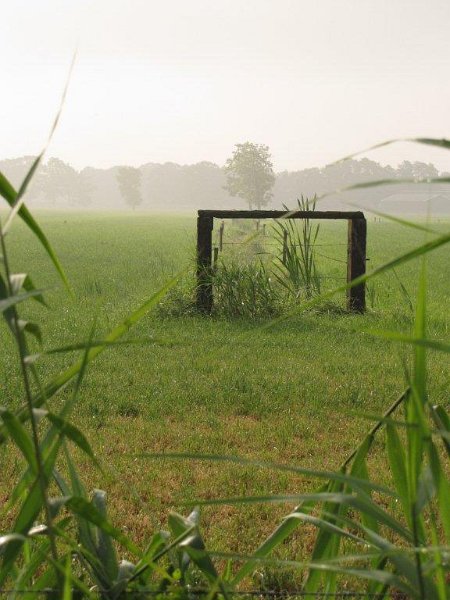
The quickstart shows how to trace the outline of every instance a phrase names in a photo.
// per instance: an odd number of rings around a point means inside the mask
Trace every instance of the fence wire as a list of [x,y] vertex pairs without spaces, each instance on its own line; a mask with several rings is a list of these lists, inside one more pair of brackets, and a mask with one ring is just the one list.
[[[282,245],[267,234],[261,234],[249,243],[246,239],[242,240],[223,240],[225,228],[216,236],[215,245],[218,257],[224,254],[224,247],[236,247],[240,246],[245,247],[249,253],[249,257],[272,257],[273,259],[280,258],[276,253],[270,249],[275,248],[282,254]],[[310,245],[314,248],[316,257],[344,265],[347,265],[347,258],[340,258],[321,252],[317,252],[315,248],[348,248],[348,242],[328,242],[326,243],[314,243]],[[317,279],[338,282],[347,282],[346,275],[339,276],[333,275],[325,275],[320,273],[316,274]],[[255,241],[259,242],[264,249],[257,249],[252,252],[252,243]],[[301,247],[301,243],[291,243],[292,246]],[[225,257],[229,254],[225,252]]]

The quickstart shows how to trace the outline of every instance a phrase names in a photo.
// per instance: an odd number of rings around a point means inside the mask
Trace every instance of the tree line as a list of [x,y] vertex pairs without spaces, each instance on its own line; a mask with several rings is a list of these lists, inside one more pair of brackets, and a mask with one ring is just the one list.
[[[189,210],[203,208],[279,208],[284,204],[291,205],[302,195],[310,197],[346,187],[353,184],[371,180],[414,178],[418,179],[439,176],[437,169],[430,163],[404,161],[396,168],[364,158],[321,168],[312,168],[295,171],[274,172],[268,146],[247,143],[237,144],[232,155],[223,167],[206,161],[191,165],[149,163],[138,168],[127,166],[117,166],[107,169],[88,167],[78,171],[69,164],[57,158],[51,158],[43,164],[34,180],[29,195],[31,205],[60,208],[73,207],[99,209],[122,209],[126,207],[161,210]],[[322,204],[323,208],[344,206],[349,201],[375,209],[378,201],[390,193],[384,186],[328,197]],[[18,185],[35,157],[25,156],[20,158],[0,160],[0,169],[14,184]],[[434,185],[433,192],[442,191],[449,194],[450,186],[443,186],[439,190]],[[405,186],[397,185],[395,192],[403,190]]]

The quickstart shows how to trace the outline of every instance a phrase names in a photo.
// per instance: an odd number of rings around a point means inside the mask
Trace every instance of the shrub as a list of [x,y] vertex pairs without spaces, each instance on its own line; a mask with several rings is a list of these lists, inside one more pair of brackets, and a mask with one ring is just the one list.
[[[278,282],[296,299],[304,298],[308,300],[321,293],[320,278],[316,262],[315,245],[320,229],[320,223],[312,223],[310,219],[302,219],[300,224],[293,219],[283,219],[277,221],[274,226],[275,235],[280,247],[280,254],[274,262],[275,269],[274,274]],[[303,211],[314,211],[316,206],[316,199],[310,200],[302,196],[297,202],[296,210]],[[286,212],[292,211],[288,207],[284,206]]]
[[214,294],[214,312],[227,317],[238,317],[253,318],[270,317],[279,313],[280,307],[280,298],[275,288],[271,277],[267,269],[262,262],[243,264],[236,262],[227,263],[222,261],[212,275]]

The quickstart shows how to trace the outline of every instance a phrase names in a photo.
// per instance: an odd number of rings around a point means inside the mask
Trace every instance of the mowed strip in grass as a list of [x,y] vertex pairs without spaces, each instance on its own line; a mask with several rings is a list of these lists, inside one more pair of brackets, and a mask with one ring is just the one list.
[[[367,329],[390,329],[410,333],[413,325],[409,300],[414,303],[420,262],[415,261],[370,283],[369,310],[364,317],[319,310],[297,315],[275,324],[194,316],[166,317],[160,311],[146,317],[129,335],[133,338],[155,338],[155,342],[107,349],[89,368],[72,421],[86,432],[101,462],[106,466],[110,476],[105,478],[80,456],[88,489],[101,486],[109,492],[112,518],[128,528],[137,541],[144,543],[165,520],[170,507],[185,512],[182,502],[202,498],[306,492],[317,485],[317,480],[289,473],[234,464],[140,458],[139,453],[177,452],[236,455],[318,469],[336,469],[372,425],[360,413],[381,414],[405,388],[404,370],[411,365],[412,349],[368,335]],[[49,311],[34,303],[21,307],[23,316],[42,324],[45,350],[86,340],[96,318],[95,339],[99,339],[176,273],[193,265],[195,246],[195,216],[189,215],[42,213],[37,215],[66,269],[75,293],[71,299],[60,285],[45,255],[20,223],[8,237],[14,272],[28,272],[38,287],[48,288]],[[204,509],[204,528],[211,548],[244,552],[252,551],[292,505],[247,505]],[[428,256],[429,337],[442,340],[448,339],[449,250],[446,246]],[[368,224],[369,270],[425,241],[425,233],[386,222]],[[322,248],[324,273],[345,278],[345,265],[332,259],[345,260],[346,224],[324,223],[317,243],[328,244]],[[2,324],[1,381],[2,405],[18,406],[23,396],[12,340]],[[448,358],[430,352],[430,393],[437,403],[444,403],[448,380]],[[46,357],[37,363],[43,382],[79,357],[79,353]],[[11,478],[21,468],[4,453],[0,497],[7,499]],[[283,549],[284,556],[298,557],[297,547],[309,548],[312,532],[308,529]],[[386,469],[375,453],[374,466],[380,482],[387,481]],[[436,231],[446,231],[450,223],[432,223]],[[68,387],[59,398],[72,392]]]

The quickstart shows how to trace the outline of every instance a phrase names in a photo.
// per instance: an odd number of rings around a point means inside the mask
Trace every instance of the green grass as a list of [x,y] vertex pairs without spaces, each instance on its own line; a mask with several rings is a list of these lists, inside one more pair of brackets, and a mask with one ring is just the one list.
[[[169,506],[179,508],[182,501],[202,497],[309,491],[316,483],[293,475],[235,465],[168,462],[129,459],[129,453],[168,451],[234,454],[324,469],[336,469],[370,425],[356,412],[381,413],[405,387],[403,369],[410,364],[411,349],[367,335],[363,329],[393,329],[410,333],[413,318],[404,290],[415,301],[419,263],[411,262],[397,272],[404,289],[392,273],[373,281],[375,304],[364,317],[319,310],[294,317],[269,329],[261,327],[267,323],[189,316],[177,318],[149,316],[133,331],[132,338],[156,336],[158,344],[119,346],[104,353],[90,366],[73,421],[88,435],[100,460],[117,476],[117,481],[105,480],[80,456],[89,486],[109,489],[111,516],[130,530],[137,541],[148,539],[154,527],[165,522]],[[50,311],[31,303],[22,309],[25,317],[40,319],[47,349],[87,339],[96,313],[98,337],[155,292],[170,276],[193,263],[195,242],[195,217],[187,215],[154,215],[58,214],[44,213],[36,215],[66,270],[75,292],[72,299],[62,287],[43,252],[22,224],[17,223],[8,237],[13,270],[41,274],[35,285],[49,289]],[[204,509],[204,523],[209,548],[252,551],[287,511],[287,506],[247,506]],[[448,247],[430,253],[428,271],[428,337],[447,340],[450,321],[448,314]],[[424,241],[424,233],[395,224],[368,222],[368,252],[370,269]],[[318,243],[340,244],[325,247],[319,267],[326,276],[345,277],[345,264],[330,259],[345,260],[346,231],[344,222],[323,224]],[[2,324],[0,376],[2,404],[15,407],[22,391],[11,338]],[[430,394],[437,403],[444,403],[449,359],[437,352],[430,363]],[[36,363],[44,381],[75,357],[68,355]],[[8,496],[8,474],[19,472],[20,466],[9,460],[0,484],[0,501]],[[293,557],[292,548],[309,548],[313,536],[304,535],[290,542],[285,554]],[[387,476],[375,453],[373,465],[381,482]],[[432,224],[441,232],[448,230],[448,223]]]

